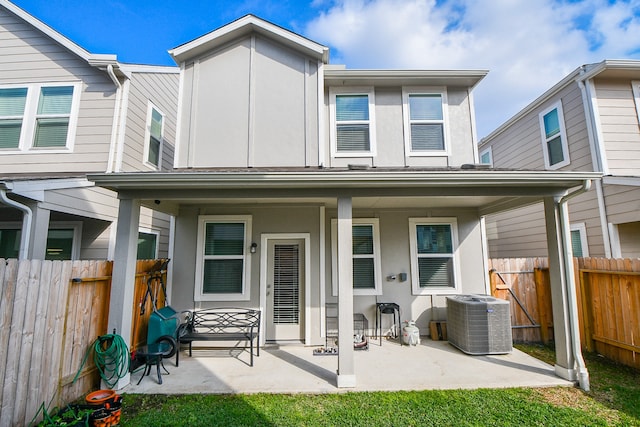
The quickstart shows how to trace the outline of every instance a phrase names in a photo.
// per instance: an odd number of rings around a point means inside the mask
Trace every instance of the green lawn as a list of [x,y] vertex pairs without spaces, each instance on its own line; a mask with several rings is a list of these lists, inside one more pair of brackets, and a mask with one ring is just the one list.
[[[640,372],[615,365],[595,355],[587,355],[587,363],[591,376],[591,391],[586,393],[574,388],[449,390],[441,391],[352,393],[313,395],[304,394],[288,395],[259,394],[249,395],[124,395],[122,426],[429,426],[498,426],[511,425],[534,426],[555,426],[572,425],[579,426],[640,425]],[[517,346],[522,349],[544,360],[553,362],[553,351],[541,346]]]

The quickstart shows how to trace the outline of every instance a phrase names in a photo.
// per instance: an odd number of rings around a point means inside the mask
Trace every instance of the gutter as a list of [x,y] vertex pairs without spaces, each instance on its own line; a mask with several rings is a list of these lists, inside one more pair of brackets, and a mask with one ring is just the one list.
[[585,180],[581,188],[560,198],[558,202],[562,227],[561,231],[564,250],[566,257],[564,257],[564,270],[566,285],[568,308],[568,314],[571,332],[571,344],[578,369],[578,381],[581,389],[585,391],[590,391],[589,374],[582,356],[578,318],[575,277],[573,273],[573,254],[571,245],[569,219],[567,204],[569,200],[588,191],[591,187],[591,180]]
[[16,208],[24,213],[21,235],[21,239],[19,255],[19,259],[23,260],[28,258],[29,244],[30,242],[31,226],[33,214],[31,209],[27,206],[16,201],[9,199],[7,196],[5,188],[0,188],[0,201],[5,205]]
[[113,166],[116,150],[120,117],[120,112],[122,100],[122,85],[115,74],[112,63],[107,66],[107,73],[117,88],[115,105],[114,110],[114,117],[112,125],[112,131],[110,145],[109,155],[106,173],[111,173],[115,171]]

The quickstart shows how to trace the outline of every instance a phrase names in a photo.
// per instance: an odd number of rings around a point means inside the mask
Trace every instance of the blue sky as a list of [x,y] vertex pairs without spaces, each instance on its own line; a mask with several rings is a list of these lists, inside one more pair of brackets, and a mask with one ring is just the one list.
[[116,54],[121,62],[166,65],[175,65],[166,51],[249,13],[256,15],[330,47],[332,63],[346,64],[348,68],[487,69],[490,73],[474,92],[479,137],[483,137],[577,67],[606,59],[640,59],[640,0],[433,0],[185,0],[14,0],[14,3],[92,53]]

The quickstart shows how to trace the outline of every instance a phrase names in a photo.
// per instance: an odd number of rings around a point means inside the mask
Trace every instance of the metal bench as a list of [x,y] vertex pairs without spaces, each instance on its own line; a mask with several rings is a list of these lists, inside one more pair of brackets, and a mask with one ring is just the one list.
[[[249,342],[250,354],[250,366],[253,366],[254,346],[254,340],[258,340],[255,345],[256,351],[256,356],[259,356],[260,310],[231,308],[215,308],[213,309],[204,309],[187,312],[186,317],[186,322],[179,327],[178,334],[178,345],[189,343],[189,356],[192,357],[192,342],[197,341],[234,341],[238,342],[245,341]],[[176,367],[179,362],[179,351],[176,351]]]

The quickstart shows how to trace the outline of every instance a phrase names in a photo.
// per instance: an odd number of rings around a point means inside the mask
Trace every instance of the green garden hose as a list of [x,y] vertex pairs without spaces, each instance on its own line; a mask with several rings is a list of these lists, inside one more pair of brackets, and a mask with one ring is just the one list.
[[99,337],[95,340],[92,346],[90,346],[78,371],[73,381],[73,384],[77,380],[88,357],[92,349],[94,354],[94,362],[100,374],[100,377],[109,388],[113,388],[120,379],[124,378],[129,371],[130,358],[128,349],[124,340],[120,335],[114,334],[108,334]]

